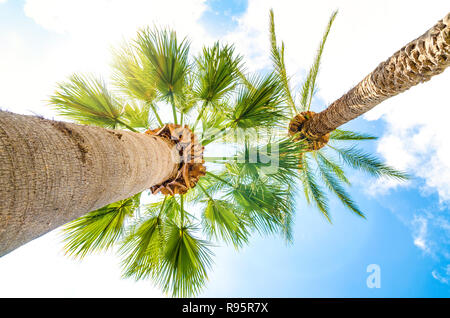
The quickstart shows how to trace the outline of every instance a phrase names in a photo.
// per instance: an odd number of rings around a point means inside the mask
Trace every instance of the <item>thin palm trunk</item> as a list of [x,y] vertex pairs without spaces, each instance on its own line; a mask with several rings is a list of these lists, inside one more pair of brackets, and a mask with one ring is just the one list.
[[53,121],[37,117],[21,115],[0,111],[0,257],[22,245],[74,219],[108,204],[126,198],[165,181],[177,173],[178,165],[172,154],[173,146],[161,137],[124,131],[117,131],[96,127]]
[[388,59],[380,64],[376,69],[364,78],[361,82],[340,98],[334,102],[326,109],[305,122],[302,130],[305,134],[313,139],[323,136],[349,121],[365,113],[381,102],[406,90],[420,83],[427,81],[433,76],[439,74],[450,65],[450,12],[433,27],[420,37],[410,42]]

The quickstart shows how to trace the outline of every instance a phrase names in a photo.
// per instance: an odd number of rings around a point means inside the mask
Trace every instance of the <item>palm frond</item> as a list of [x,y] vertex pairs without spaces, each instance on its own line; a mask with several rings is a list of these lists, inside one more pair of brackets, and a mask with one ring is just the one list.
[[372,140],[376,140],[378,137],[369,134],[343,130],[337,129],[336,129],[330,133],[330,139],[332,140],[353,141]]
[[104,207],[89,213],[67,224],[63,229],[65,247],[66,253],[80,259],[91,253],[106,250],[108,249],[119,240],[124,232],[125,222],[128,217],[132,216],[136,208],[139,207],[140,193],[132,197],[110,204]]
[[196,238],[192,233],[197,229],[191,226],[180,226],[172,222],[168,222],[165,237],[165,247],[160,268],[155,276],[156,281],[163,291],[171,294],[176,297],[194,296],[203,288],[207,278],[207,271],[210,267],[212,263],[212,254],[209,242]]
[[226,195],[227,200],[232,200],[247,217],[250,222],[251,227],[261,234],[269,234],[282,233],[285,228],[285,222],[293,212],[292,207],[294,206],[287,200],[289,197],[289,191],[279,185],[275,184],[267,185],[261,181],[248,184],[239,183],[232,187]]
[[132,101],[126,105],[122,117],[124,122],[129,126],[135,129],[140,130],[145,130],[149,128],[152,124],[152,120],[150,116],[150,112],[151,104],[147,103],[137,103]]
[[334,170],[333,168],[326,164],[324,160],[316,160],[317,164],[319,168],[321,176],[323,181],[330,191],[331,191],[339,198],[343,205],[361,217],[365,218],[364,214],[361,211],[341,184],[342,181],[335,177]]
[[274,66],[276,74],[278,75],[282,84],[282,87],[288,106],[291,107],[294,114],[298,113],[294,100],[292,96],[288,77],[285,65],[284,56],[284,43],[281,44],[281,48],[278,47],[275,30],[274,15],[272,8],[269,14],[269,19],[270,21],[269,26],[271,49],[271,56]]
[[50,99],[50,103],[58,114],[82,124],[93,125],[109,128],[115,128],[120,121],[123,111],[122,103],[114,97],[108,90],[103,80],[90,76],[84,76],[73,74],[67,82],[59,83],[56,92]]
[[163,200],[145,205],[146,214],[152,216],[157,214],[165,220],[171,220],[174,222],[181,223],[181,207],[178,201],[175,196],[168,196]]
[[226,243],[232,243],[236,249],[243,246],[242,245],[248,242],[249,233],[247,230],[247,222],[243,216],[238,211],[234,205],[224,200],[213,199],[210,197],[207,202],[205,209],[202,215],[202,227],[205,234],[207,235],[208,239],[214,239],[218,241],[222,240]]
[[307,157],[308,153],[302,156],[302,167],[300,170],[300,175],[302,183],[305,196],[309,204],[313,202],[329,222],[331,223],[331,219],[329,214],[327,197],[321,186],[317,183],[315,175],[310,166]]
[[408,174],[404,173],[386,165],[378,158],[372,155],[366,153],[360,149],[353,147],[348,148],[344,148],[332,147],[340,156],[344,163],[351,167],[365,172],[373,176],[378,177],[386,177],[395,179],[400,180],[405,180],[409,179]]
[[300,162],[300,154],[305,151],[305,146],[300,142],[295,142],[290,138],[285,138],[262,144],[251,146],[245,143],[243,152],[238,154],[235,163],[230,163],[236,165],[239,176],[244,179],[257,180],[263,177],[267,177],[285,185],[296,183],[298,178],[298,169]]
[[162,96],[168,98],[177,95],[181,96],[187,79],[187,75],[189,71],[189,64],[188,60],[189,44],[186,38],[179,42],[175,32],[167,29],[159,30],[151,30],[147,28],[140,31],[136,42],[138,48],[144,59],[143,60],[144,65],[149,65],[148,68],[150,71],[148,75],[148,80],[153,83]]
[[331,16],[328,23],[317,51],[315,59],[302,86],[300,93],[300,97],[301,111],[305,111],[310,109],[312,98],[315,93],[316,87],[316,79],[319,71],[320,63],[325,44],[332,25],[334,21],[338,11],[334,11]]
[[284,107],[282,107],[282,93],[279,82],[273,74],[261,77],[255,76],[249,80],[252,87],[244,86],[239,90],[237,99],[234,107],[229,115],[231,122],[231,127],[248,128],[266,126],[270,127],[281,125],[283,120],[287,119]]
[[290,244],[293,243],[293,230],[294,218],[295,206],[294,208],[295,200],[295,194],[297,193],[295,184],[288,185],[285,195],[286,209],[289,213],[282,214],[280,228],[281,226],[281,233],[286,242]]
[[179,110],[183,114],[188,114],[198,104],[199,100],[194,91],[195,79],[190,73],[186,78],[186,82],[184,86],[181,94],[174,95],[174,100]]
[[219,111],[225,109],[225,107],[220,106],[216,106],[204,111],[203,115],[202,126],[202,134],[206,135],[201,137],[203,139],[207,139],[207,135],[215,134],[213,132],[217,132],[224,128],[228,122],[228,118],[225,111]]
[[157,95],[155,84],[150,75],[154,73],[152,65],[148,63],[144,63],[145,59],[142,54],[134,47],[128,44],[124,44],[120,49],[113,51],[113,76],[112,74],[113,83],[130,97],[138,99],[148,103],[153,103]]
[[345,175],[345,174],[342,168],[332,159],[330,157],[323,154],[323,149],[320,150],[316,152],[317,157],[320,162],[320,164],[327,168],[328,170],[332,171],[335,176],[340,180],[346,184],[350,186],[350,182]]
[[196,59],[198,71],[197,76],[198,74],[195,90],[198,97],[203,100],[214,105],[219,102],[222,98],[229,97],[229,94],[235,86],[239,77],[238,72],[242,58],[241,56],[235,56],[234,47],[226,45],[221,47],[218,41],[211,48],[203,48],[202,54]]
[[124,257],[121,263],[124,277],[133,277],[137,280],[156,276],[161,265],[161,261],[165,244],[164,237],[164,225],[163,220],[159,215],[154,215],[146,220],[137,222],[135,225],[130,228],[126,237],[120,249],[120,252]]
[[[208,200],[210,195],[211,197],[220,191],[222,191],[230,186],[229,184],[231,181],[229,176],[226,171],[222,171],[222,172],[215,174],[212,176],[211,172],[201,177],[197,184],[197,186],[192,189],[186,194],[188,201],[195,203],[203,202]],[[216,177],[220,178],[221,180],[217,179]]]

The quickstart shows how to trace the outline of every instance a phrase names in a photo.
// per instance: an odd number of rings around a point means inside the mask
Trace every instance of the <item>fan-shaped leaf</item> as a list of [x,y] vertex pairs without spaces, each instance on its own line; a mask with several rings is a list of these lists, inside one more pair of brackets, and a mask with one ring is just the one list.
[[118,241],[124,232],[125,221],[128,217],[132,216],[136,208],[139,207],[140,193],[130,198],[113,203],[79,218],[67,224],[63,229],[66,253],[75,257],[82,258],[91,253],[106,250]]
[[114,70],[113,77],[114,84],[127,94],[129,96],[143,101],[147,103],[153,103],[157,95],[155,84],[151,77],[154,72],[151,64],[145,63],[145,59],[141,52],[132,46],[124,44],[121,49],[114,51],[114,60],[112,65]]
[[213,105],[219,102],[222,98],[227,97],[228,93],[233,90],[239,77],[237,71],[242,58],[241,56],[234,56],[234,48],[231,46],[220,46],[217,41],[212,47],[203,49],[202,54],[196,59],[198,71],[197,75],[198,79],[196,83],[195,92],[200,99],[212,104]]
[[133,277],[137,280],[156,276],[161,265],[162,256],[165,244],[164,237],[164,226],[162,218],[159,216],[153,216],[146,220],[137,222],[130,230],[121,247],[120,252],[124,257],[122,262],[123,274],[124,277]]
[[217,241],[222,240],[227,243],[232,243],[236,248],[240,247],[245,243],[247,243],[249,234],[246,228],[247,222],[243,216],[239,214],[234,205],[229,202],[222,200],[217,200],[210,198],[202,215],[202,222],[203,230],[207,235],[209,239],[215,238]]
[[284,107],[282,107],[282,93],[279,82],[273,74],[262,77],[255,77],[250,80],[253,88],[244,86],[239,90],[237,99],[235,105],[230,114],[231,124],[232,127],[248,128],[262,126],[276,126],[281,124],[282,120],[287,118]]
[[205,284],[207,277],[207,269],[212,265],[212,253],[209,248],[209,243],[203,240],[198,239],[191,234],[196,229],[192,227],[180,227],[172,222],[168,222],[165,240],[166,244],[160,269],[156,275],[156,282],[160,285],[164,292],[168,292],[175,296],[185,296],[196,295]]
[[136,42],[139,50],[145,59],[143,61],[145,66],[148,62],[150,72],[148,79],[150,82],[155,84],[157,89],[161,95],[167,97],[175,95],[182,95],[187,76],[189,69],[188,55],[189,49],[189,44],[185,38],[180,42],[177,40],[176,33],[167,29],[154,31],[147,28],[140,31]]
[[69,78],[69,81],[58,84],[58,88],[54,95],[50,98],[50,103],[54,108],[58,114],[65,117],[76,121],[82,124],[87,124],[105,127],[106,128],[115,128],[120,121],[123,111],[122,103],[111,95],[107,89],[105,83],[100,79],[90,76],[83,76],[75,74]]
[[150,110],[151,106],[149,103],[143,104],[145,103],[139,103],[131,102],[126,105],[124,111],[123,116],[123,120],[127,125],[136,129],[147,130],[152,124],[150,116]]

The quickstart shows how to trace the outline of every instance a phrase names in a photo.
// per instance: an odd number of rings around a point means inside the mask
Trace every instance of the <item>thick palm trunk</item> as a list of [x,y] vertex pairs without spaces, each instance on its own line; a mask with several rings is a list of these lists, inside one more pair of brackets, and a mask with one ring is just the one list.
[[160,137],[123,131],[115,131],[101,128],[47,120],[37,117],[21,115],[0,111],[0,256],[84,214],[116,201],[127,198],[164,181],[176,174],[179,165],[172,155],[173,145]]
[[371,73],[352,89],[333,103],[326,109],[306,121],[302,129],[305,134],[313,139],[325,135],[345,123],[361,115],[386,99],[402,92],[420,83],[427,81],[433,76],[439,74],[450,65],[450,13],[420,37],[406,45],[387,60],[383,62]]

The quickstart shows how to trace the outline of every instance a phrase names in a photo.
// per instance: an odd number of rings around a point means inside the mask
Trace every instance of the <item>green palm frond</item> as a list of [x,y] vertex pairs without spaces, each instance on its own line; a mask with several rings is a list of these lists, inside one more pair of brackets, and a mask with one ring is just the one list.
[[369,134],[343,130],[337,129],[336,129],[330,133],[330,139],[333,140],[353,141],[372,140],[376,140],[378,137]]
[[361,211],[356,204],[351,198],[342,185],[342,180],[335,175],[335,169],[331,166],[326,163],[326,161],[318,159],[318,161],[316,156],[316,161],[319,168],[322,179],[326,186],[331,191],[339,198],[343,205],[361,217],[365,218],[364,214]]
[[317,183],[315,175],[310,166],[309,162],[306,155],[302,156],[302,167],[300,170],[300,175],[302,183],[305,196],[309,204],[314,203],[319,210],[331,224],[331,219],[329,214],[329,210],[327,197],[321,186]]
[[249,74],[248,74],[244,63],[242,63],[241,62],[240,67],[239,66],[236,70],[238,76],[241,84],[248,88],[250,90],[254,89],[254,88],[253,84],[249,81]]
[[189,45],[188,41],[184,39],[179,43],[175,32],[167,29],[159,30],[151,30],[147,28],[139,31],[136,43],[140,52],[144,57],[143,62],[150,71],[148,75],[148,81],[154,84],[160,96],[171,104],[174,121],[175,124],[178,124],[176,109],[183,106],[176,102],[185,95],[185,86],[188,81],[190,66],[188,59]]
[[228,119],[227,115],[225,111],[220,111],[220,109],[226,108],[221,106],[217,106],[210,109],[204,111],[203,116],[202,125],[203,133],[206,135],[208,132],[213,133],[213,131],[217,131],[223,128],[227,125],[228,121]]
[[175,32],[167,29],[153,31],[147,28],[140,31],[136,43],[139,50],[142,54],[144,58],[144,65],[148,65],[149,72],[148,77],[148,81],[154,83],[157,89],[162,96],[167,97],[174,95],[182,95],[184,87],[190,67],[188,59],[189,45],[186,39],[179,42]]
[[293,239],[293,230],[294,218],[295,206],[294,208],[295,200],[295,196],[297,192],[295,184],[287,186],[284,196],[285,196],[286,207],[286,211],[289,211],[289,213],[285,213],[281,215],[280,221],[281,233],[283,237],[287,243],[292,244],[294,240]]
[[149,128],[153,124],[150,116],[150,112],[151,104],[147,103],[141,103],[132,101],[126,105],[124,110],[123,117],[122,115],[123,120],[128,126],[132,127],[137,130],[145,130]]
[[276,184],[268,184],[258,181],[248,184],[239,183],[229,190],[226,196],[227,200],[231,200],[237,205],[244,215],[248,217],[252,228],[261,234],[268,234],[283,233],[285,226],[285,220],[293,213],[292,209],[293,205],[287,200],[289,192],[281,186]]
[[284,56],[284,43],[281,44],[281,48],[278,47],[275,30],[274,15],[272,8],[269,14],[270,22],[269,26],[271,49],[271,55],[272,61],[274,65],[276,74],[278,75],[282,84],[282,87],[288,106],[291,107],[294,114],[299,113],[294,102],[294,98],[292,96],[288,77],[285,65]]
[[51,97],[49,102],[54,108],[57,114],[82,124],[94,125],[109,128],[114,128],[121,123],[121,117],[123,113],[123,107],[121,101],[114,97],[107,88],[103,80],[90,76],[84,76],[73,74],[67,82],[59,83],[55,94]]
[[155,215],[146,220],[138,222],[128,230],[128,234],[125,239],[120,249],[120,253],[125,257],[122,262],[123,274],[124,277],[133,277],[137,280],[152,277],[157,274],[158,269],[161,265],[161,261],[165,244],[164,239],[164,227],[162,217]]
[[158,214],[160,216],[165,219],[171,220],[174,222],[181,223],[181,207],[179,202],[175,196],[164,197],[164,200],[163,200],[145,205],[146,210],[146,214],[150,215],[150,216]]
[[213,175],[209,172],[198,181],[197,186],[192,189],[186,196],[189,201],[194,203],[198,203],[206,201],[212,196],[221,191],[222,191],[231,185],[231,177],[227,173],[227,171],[223,171]]
[[329,156],[327,156],[323,154],[323,150],[321,150],[316,152],[316,155],[318,159],[320,164],[324,167],[325,167],[330,171],[332,171],[335,176],[341,181],[350,186],[350,182],[345,175],[344,171],[343,170],[338,163],[337,163]]
[[247,221],[244,217],[234,205],[224,200],[216,200],[209,197],[208,201],[202,216],[202,227],[205,234],[207,235],[208,239],[214,239],[217,241],[223,241],[226,243],[232,243],[237,248],[242,247],[248,240],[249,233],[247,229]]
[[199,100],[194,91],[195,80],[194,80],[193,76],[188,75],[186,79],[186,82],[181,94],[174,95],[174,100],[179,110],[183,115],[189,113],[198,104]]
[[250,180],[257,180],[263,177],[267,177],[285,185],[296,183],[298,179],[298,170],[300,162],[300,154],[305,151],[305,146],[300,142],[294,142],[290,137],[285,138],[263,144],[259,144],[255,146],[251,146],[245,143],[243,152],[238,154],[236,159],[237,173],[242,178],[246,178]]
[[264,126],[269,127],[276,126],[280,126],[287,117],[282,102],[282,93],[279,82],[274,74],[270,74],[265,76],[255,76],[249,80],[253,88],[244,86],[239,89],[237,99],[234,107],[229,115],[232,127],[248,128]]
[[195,91],[199,99],[214,104],[218,103],[222,98],[229,97],[229,93],[233,90],[239,78],[238,70],[243,57],[234,55],[234,47],[226,45],[221,47],[218,41],[212,47],[208,48],[207,47],[203,48],[202,54],[196,59],[198,71],[197,73],[198,77],[196,84]]
[[144,63],[144,57],[136,48],[128,44],[125,44],[118,50],[113,51],[113,76],[112,74],[113,83],[130,97],[135,98],[150,103],[154,102],[157,95],[155,84],[153,81],[149,80],[150,76],[153,72],[151,65],[148,63]]
[[359,170],[363,171],[373,176],[378,177],[386,177],[395,179],[400,180],[406,180],[410,177],[405,173],[397,170],[384,164],[380,159],[372,155],[366,153],[360,149],[353,147],[348,148],[344,148],[332,147],[340,156],[344,163],[353,168]]
[[139,207],[140,193],[132,197],[110,204],[104,207],[89,213],[67,224],[63,229],[64,240],[66,253],[80,259],[90,253],[107,250],[120,239],[124,232],[125,222],[127,218],[131,217],[134,213],[135,209]]
[[163,200],[145,205],[144,214],[142,218],[136,220],[134,224],[130,227],[119,251],[123,257],[122,266],[124,273],[124,277],[133,277],[137,280],[148,278],[156,278],[161,270],[163,256],[167,243],[166,231],[170,222],[181,224],[181,207],[175,196],[172,196],[163,198]]
[[315,60],[314,61],[302,86],[300,93],[300,97],[301,111],[305,111],[310,109],[312,98],[314,96],[316,89],[316,79],[319,71],[320,63],[325,44],[332,25],[338,12],[336,11],[332,13],[316,54]]
[[207,278],[207,271],[212,264],[212,253],[210,249],[210,244],[206,241],[196,238],[192,233],[198,229],[192,226],[181,226],[169,221],[166,226],[165,237],[165,247],[161,262],[161,266],[155,276],[155,280],[164,292],[171,293],[174,297],[196,295],[204,285]]

